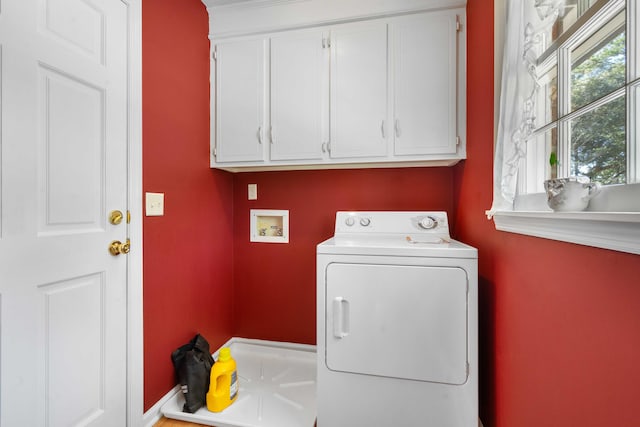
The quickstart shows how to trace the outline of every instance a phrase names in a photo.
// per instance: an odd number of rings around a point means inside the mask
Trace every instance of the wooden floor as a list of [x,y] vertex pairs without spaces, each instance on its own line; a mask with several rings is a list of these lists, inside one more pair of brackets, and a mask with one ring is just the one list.
[[170,419],[163,417],[162,419],[157,422],[154,426],[155,427],[176,427],[203,426],[200,424],[198,424],[182,421]]
[[162,419],[157,422],[154,426],[155,427],[188,427],[201,426],[203,425],[199,424],[187,422],[176,420],[170,419],[163,417]]

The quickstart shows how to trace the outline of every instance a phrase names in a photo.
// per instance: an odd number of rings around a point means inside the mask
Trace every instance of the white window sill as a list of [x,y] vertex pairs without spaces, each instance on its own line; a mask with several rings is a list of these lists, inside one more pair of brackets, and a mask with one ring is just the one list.
[[640,254],[640,212],[596,212],[592,211],[576,212],[526,211],[498,211],[493,213],[493,219],[497,230],[551,239],[636,254]]

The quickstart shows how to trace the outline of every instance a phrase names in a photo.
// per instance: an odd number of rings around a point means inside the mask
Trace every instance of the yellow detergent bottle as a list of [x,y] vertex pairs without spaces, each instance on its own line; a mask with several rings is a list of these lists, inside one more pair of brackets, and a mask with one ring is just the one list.
[[218,359],[214,364],[211,370],[210,377],[210,385],[209,390],[206,396],[206,402],[208,410],[214,412],[220,412],[234,402],[237,397],[238,387],[236,364],[235,360],[231,356],[230,348],[225,347],[220,350]]

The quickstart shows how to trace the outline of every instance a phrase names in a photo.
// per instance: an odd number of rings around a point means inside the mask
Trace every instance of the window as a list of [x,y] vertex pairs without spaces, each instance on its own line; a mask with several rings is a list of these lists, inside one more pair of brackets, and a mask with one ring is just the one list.
[[535,123],[532,137],[527,140],[526,156],[521,162],[518,184],[518,195],[542,192],[544,179],[573,176],[585,176],[604,185],[635,183],[638,178],[629,174],[637,168],[628,164],[635,160],[628,155],[636,138],[627,138],[627,121],[635,119],[627,114],[627,98],[634,85],[627,82],[626,15],[625,1],[602,2],[573,0],[566,6],[563,17],[557,19],[554,25],[542,34],[544,51],[535,64],[540,88],[537,93]]
[[[584,244],[640,254],[640,111],[640,7],[635,1],[615,0],[568,0],[564,1],[504,0],[509,2],[505,38],[500,115],[496,144],[494,204],[488,215],[493,216],[497,229]],[[586,212],[554,213],[547,207],[543,183],[547,178],[585,176],[604,185],[601,193],[592,200]]]

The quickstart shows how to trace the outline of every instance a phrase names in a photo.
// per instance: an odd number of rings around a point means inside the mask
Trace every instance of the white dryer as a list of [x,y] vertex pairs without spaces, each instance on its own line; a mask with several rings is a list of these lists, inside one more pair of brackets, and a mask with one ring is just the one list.
[[317,381],[318,427],[476,427],[478,422],[477,297],[477,249],[450,239],[446,212],[337,212],[334,237],[317,245],[317,340],[318,370]]

